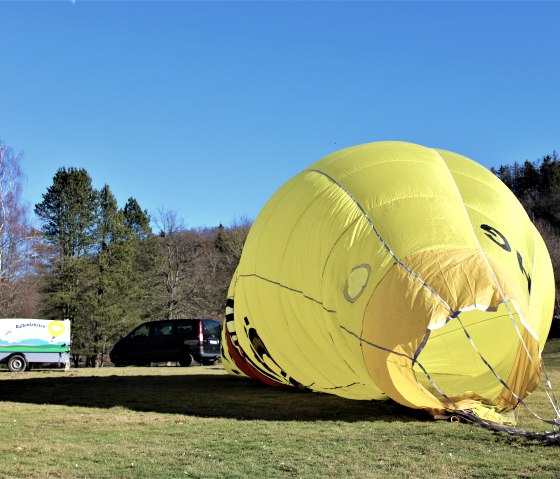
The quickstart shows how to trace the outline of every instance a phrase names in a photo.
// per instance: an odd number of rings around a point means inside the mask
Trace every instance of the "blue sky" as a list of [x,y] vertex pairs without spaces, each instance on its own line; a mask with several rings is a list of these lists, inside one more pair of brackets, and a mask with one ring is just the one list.
[[40,201],[59,166],[85,167],[98,188],[107,182],[122,206],[131,195],[155,217],[158,209],[175,210],[189,227],[227,225],[240,215],[254,218],[277,187],[318,159],[338,149],[370,141],[403,140],[462,153],[489,167],[537,159],[560,148],[560,2],[376,2],[266,1],[224,2],[77,2],[0,2],[0,139],[22,155],[25,174],[24,196],[31,206]]

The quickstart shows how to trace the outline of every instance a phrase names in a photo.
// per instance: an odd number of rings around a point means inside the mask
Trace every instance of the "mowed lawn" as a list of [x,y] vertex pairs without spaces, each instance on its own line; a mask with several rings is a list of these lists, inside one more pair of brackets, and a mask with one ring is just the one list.
[[[0,369],[0,426],[3,432],[0,447],[0,478],[297,478],[445,478],[449,477],[506,478],[560,478],[560,444],[547,444],[486,430],[467,424],[435,421],[423,413],[402,407],[393,402],[351,401],[328,395],[275,389],[250,380],[227,376],[221,366],[193,367],[112,368],[36,371],[16,374]],[[560,384],[560,349],[555,342],[545,356],[553,385]],[[553,415],[542,386],[528,401],[549,419]],[[521,410],[519,427],[544,430],[542,425]]]

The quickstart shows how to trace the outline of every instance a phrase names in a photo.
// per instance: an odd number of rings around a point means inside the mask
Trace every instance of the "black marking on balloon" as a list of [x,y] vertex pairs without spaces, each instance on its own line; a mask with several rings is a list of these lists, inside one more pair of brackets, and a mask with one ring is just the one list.
[[[232,344],[238,353],[243,359],[245,361],[253,367],[253,369],[269,379],[276,382],[282,382],[281,378],[280,378],[264,364],[261,365],[265,367],[271,372],[268,372],[261,367],[252,360],[241,348],[237,339],[237,335],[235,331],[231,332],[228,331]],[[228,306],[232,309],[232,313],[229,313],[226,317],[228,321],[234,321],[234,298],[228,298]],[[248,325],[248,318],[245,318],[245,321]],[[231,359],[231,355],[228,350],[228,354]],[[240,374],[235,369],[236,374]],[[231,325],[234,326],[234,323]]]
[[486,224],[481,224],[480,227],[482,229],[486,232],[485,235],[492,241],[507,252],[511,252],[511,247],[507,239],[500,231],[493,227]]
[[305,388],[305,386],[287,374],[278,364],[274,359],[258,334],[255,328],[249,326],[249,321],[248,317],[244,317],[245,323],[250,327],[245,328],[247,336],[250,342],[250,345],[256,360],[258,360],[261,366],[271,373],[278,379],[278,375],[264,362],[264,357],[267,356],[278,369],[282,377],[295,387],[301,388]]
[[[264,376],[276,382],[282,383],[287,381],[296,386],[302,386],[297,382],[287,379],[287,373],[284,378],[280,377],[272,370],[267,365],[257,351],[260,351],[261,354],[265,354],[279,367],[269,354],[264,344],[253,327],[248,330],[245,326],[245,332],[250,341],[250,345],[256,360],[256,361],[243,352],[237,340],[232,336],[238,336],[235,332],[230,334],[230,338],[232,339],[232,343],[238,352],[243,358],[249,364],[257,371]],[[234,299],[230,298],[228,301],[228,306],[234,310]],[[250,324],[248,317],[244,317],[244,322],[248,327]],[[234,311],[227,316],[230,316],[230,321],[234,321]],[[257,349],[253,343],[253,339],[255,339],[258,338]],[[254,333],[250,333],[251,329]]]
[[322,302],[305,294],[303,291],[287,286],[281,283],[264,277],[257,274],[241,274],[237,277],[255,277],[262,280],[278,286],[282,288],[302,295],[306,299],[310,300],[316,303],[322,307],[326,312],[333,313],[337,311],[326,308]]
[[[257,333],[256,329],[250,327],[246,332],[250,342],[251,348],[254,354],[264,368],[272,374],[276,374],[273,372],[263,359],[266,355],[278,368],[281,372],[282,376],[287,377],[287,373],[285,373],[272,357],[269,352],[264,343]],[[248,318],[246,316],[245,321],[248,326],[249,323]]]
[[528,289],[529,295],[531,292],[531,288],[532,282],[531,277],[527,271],[525,269],[523,263],[523,259],[519,251],[516,251],[517,255],[518,263],[520,269],[522,273],[525,277],[527,281],[528,285]]
[[[508,253],[512,251],[511,245],[505,236],[498,230],[494,227],[486,224],[481,224],[480,228],[486,232],[485,235],[497,245]],[[523,263],[523,258],[520,252],[516,249],[516,255],[519,267],[521,272],[527,281],[529,295],[531,292],[532,281],[530,274],[526,270]]]
[[[282,379],[264,363],[258,363],[254,361],[247,355],[243,353],[242,355],[244,360],[250,364],[254,369],[264,376],[276,382],[283,383]],[[262,368],[266,368],[266,370]]]

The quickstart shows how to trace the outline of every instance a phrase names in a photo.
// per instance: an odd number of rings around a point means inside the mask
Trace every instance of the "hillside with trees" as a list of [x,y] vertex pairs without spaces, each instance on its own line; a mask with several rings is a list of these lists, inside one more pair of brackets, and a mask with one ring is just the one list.
[[505,183],[521,202],[546,243],[551,259],[555,275],[556,294],[555,299],[555,312],[551,330],[550,337],[560,337],[560,186],[560,160],[557,153],[553,153],[533,162],[525,161],[522,165],[516,162],[512,165],[503,165],[496,169],[491,170]]
[[[0,317],[26,317],[63,318],[72,320],[73,357],[76,364],[101,365],[110,346],[133,327],[145,320],[188,317],[209,317],[219,319],[223,317],[228,286],[239,260],[251,223],[248,219],[241,219],[226,227],[222,225],[211,228],[187,228],[173,210],[159,210],[152,216],[131,196],[121,208],[108,184],[96,190],[89,174],[84,168],[60,168],[55,174],[40,203],[35,205],[34,210],[40,226],[35,230],[29,218],[30,213],[21,198],[22,175],[19,156],[0,141]],[[559,289],[560,267],[560,160],[555,152],[536,161],[504,166],[492,170],[518,197],[545,240],[551,256],[556,278],[555,317],[550,336],[560,337],[560,298]]]

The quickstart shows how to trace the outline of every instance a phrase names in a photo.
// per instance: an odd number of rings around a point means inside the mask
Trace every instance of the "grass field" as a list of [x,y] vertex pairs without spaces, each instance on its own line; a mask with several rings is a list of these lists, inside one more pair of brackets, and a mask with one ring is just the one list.
[[[328,395],[273,389],[254,381],[227,376],[220,366],[194,367],[111,368],[43,371],[39,370],[18,374],[0,370],[0,426],[3,432],[0,447],[0,478],[253,478],[442,478],[446,477],[521,478],[560,478],[560,444],[548,445],[464,424],[435,421],[423,413],[402,407],[392,402],[352,401]],[[545,358],[554,385],[560,384],[560,343],[550,343]],[[542,387],[530,397],[531,406],[551,418]],[[519,427],[543,429],[539,423],[521,410]]]

